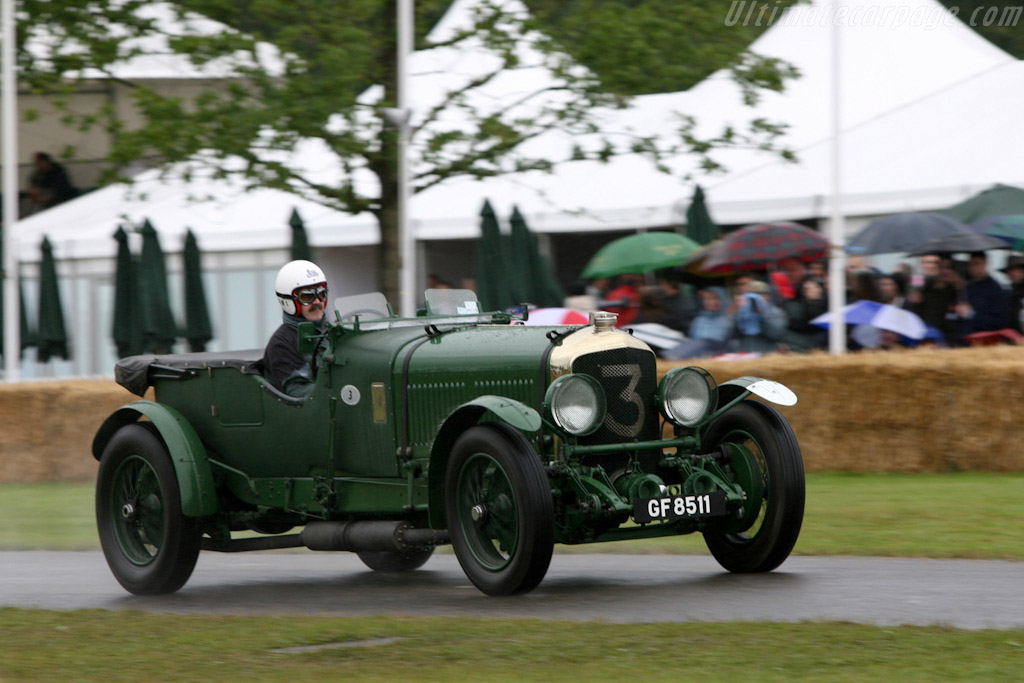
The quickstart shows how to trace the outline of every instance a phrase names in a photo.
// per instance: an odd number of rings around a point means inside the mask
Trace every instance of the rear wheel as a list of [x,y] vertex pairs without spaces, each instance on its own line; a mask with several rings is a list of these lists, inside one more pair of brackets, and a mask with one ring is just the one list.
[[455,553],[468,578],[484,593],[495,596],[526,592],[536,587],[546,574],[553,551],[554,535],[554,515],[551,488],[536,453],[520,432],[506,425],[495,423],[472,427],[459,437],[452,450],[445,477],[445,504],[449,533]]
[[767,572],[777,567],[788,557],[798,538],[803,516],[805,493],[803,462],[797,441],[786,419],[773,406],[755,401],[743,401],[708,425],[703,444],[711,449],[724,444],[733,453],[733,470],[749,495],[753,494],[744,507],[744,519],[723,518],[712,523],[712,527],[704,532],[705,541],[714,558],[728,571],[740,573]]
[[401,551],[366,551],[356,553],[360,560],[368,567],[374,571],[388,573],[398,573],[412,571],[421,567],[432,555],[435,547],[425,547]]
[[101,457],[96,493],[96,514],[101,545],[111,571],[122,586],[133,594],[161,594],[175,592],[188,580],[194,568],[200,548],[201,534],[196,519],[182,515],[179,489],[173,465],[164,444],[152,431],[141,425],[135,424],[121,428],[112,438]]

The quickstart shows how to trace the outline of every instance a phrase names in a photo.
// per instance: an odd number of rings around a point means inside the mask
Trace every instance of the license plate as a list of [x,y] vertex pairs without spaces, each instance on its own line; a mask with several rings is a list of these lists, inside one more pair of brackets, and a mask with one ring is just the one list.
[[639,523],[667,521],[692,518],[697,518],[726,515],[726,492],[718,491],[706,494],[678,495],[638,499],[634,500],[634,520]]

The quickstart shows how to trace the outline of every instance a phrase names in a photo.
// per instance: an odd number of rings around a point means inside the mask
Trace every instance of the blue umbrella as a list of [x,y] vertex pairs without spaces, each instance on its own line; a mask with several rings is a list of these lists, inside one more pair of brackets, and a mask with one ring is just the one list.
[[[843,323],[853,325],[869,325],[894,332],[912,339],[924,339],[927,333],[927,327],[921,318],[912,312],[888,304],[867,300],[859,300],[842,308]],[[828,329],[834,316],[830,311],[810,320],[811,324]]]
[[971,234],[972,230],[965,224],[955,219],[936,213],[904,213],[884,217],[871,222],[848,242],[847,248],[850,253],[862,255],[909,252],[919,247],[928,240],[960,234]]

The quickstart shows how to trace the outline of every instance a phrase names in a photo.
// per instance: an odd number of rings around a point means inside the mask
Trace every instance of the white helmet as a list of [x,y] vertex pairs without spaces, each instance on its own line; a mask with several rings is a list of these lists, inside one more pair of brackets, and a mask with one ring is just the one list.
[[304,260],[294,260],[284,265],[277,274],[275,284],[275,291],[284,312],[290,315],[298,315],[301,305],[296,294],[297,290],[312,288],[322,285],[325,297],[327,288],[326,279],[322,270],[314,263]]

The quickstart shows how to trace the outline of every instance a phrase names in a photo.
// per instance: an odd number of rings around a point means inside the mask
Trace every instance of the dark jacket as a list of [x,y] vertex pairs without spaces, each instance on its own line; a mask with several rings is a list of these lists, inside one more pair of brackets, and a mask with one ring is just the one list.
[[965,322],[964,333],[969,334],[981,331],[992,331],[1006,328],[1009,321],[1007,320],[1008,298],[1006,290],[991,275],[984,278],[968,282],[965,289],[966,299],[974,312],[973,316]]
[[285,319],[269,340],[263,358],[263,373],[274,387],[292,396],[299,397],[306,397],[312,392],[314,385],[312,366],[312,354],[299,354],[298,345],[297,325],[303,319],[285,314]]

